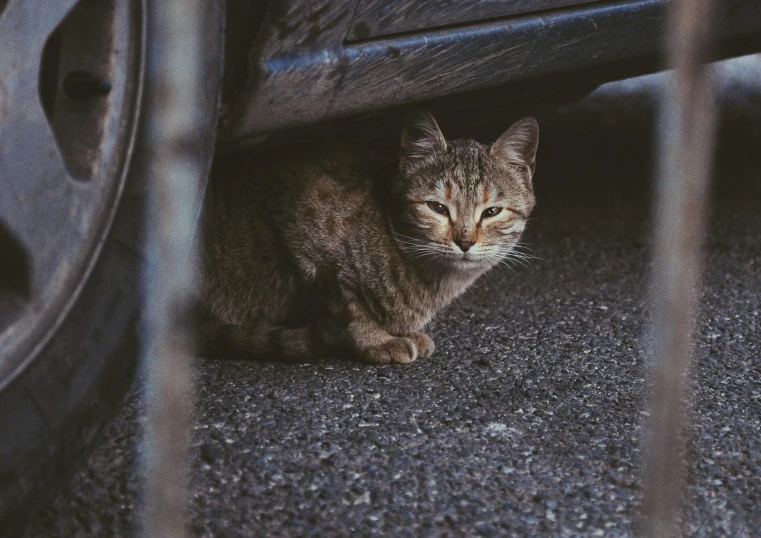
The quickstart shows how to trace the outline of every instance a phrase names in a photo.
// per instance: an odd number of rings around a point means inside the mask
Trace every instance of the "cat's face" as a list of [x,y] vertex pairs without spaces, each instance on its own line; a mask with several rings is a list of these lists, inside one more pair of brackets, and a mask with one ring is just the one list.
[[534,205],[532,178],[538,139],[538,126],[532,118],[521,120],[515,124],[490,147],[471,141],[446,141],[432,116],[423,110],[408,114],[403,133],[400,161],[400,179],[396,194],[403,204],[397,237],[398,244],[408,255],[424,262],[462,271],[483,271],[506,259],[521,257],[515,248],[525,227],[527,218]]

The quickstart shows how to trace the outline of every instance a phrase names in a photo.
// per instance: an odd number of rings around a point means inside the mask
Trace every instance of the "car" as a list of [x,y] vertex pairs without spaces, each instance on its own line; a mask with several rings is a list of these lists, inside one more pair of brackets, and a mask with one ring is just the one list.
[[[140,279],[145,193],[151,184],[144,167],[152,149],[145,135],[147,66],[156,35],[145,0],[19,0],[0,3],[0,249],[0,529],[20,520],[72,471],[96,441],[98,432],[118,408],[135,377],[139,347]],[[206,3],[203,88],[207,100],[200,114],[203,126],[191,144],[208,171],[215,155],[329,135],[357,122],[395,121],[406,108],[424,102],[440,119],[467,111],[477,117],[498,107],[525,110],[543,103],[576,99],[604,82],[660,69],[667,1],[509,0],[485,2],[478,0],[275,0],[258,2],[213,0]],[[761,0],[727,0],[717,7],[715,58],[761,51]]]

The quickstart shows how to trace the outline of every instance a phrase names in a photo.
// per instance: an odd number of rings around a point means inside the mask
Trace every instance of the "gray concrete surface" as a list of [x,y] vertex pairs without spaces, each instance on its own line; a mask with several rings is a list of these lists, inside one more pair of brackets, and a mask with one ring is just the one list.
[[[431,330],[438,347],[435,356],[408,366],[378,368],[337,360],[300,365],[204,360],[199,365],[192,532],[193,536],[629,536],[635,533],[639,507],[647,365],[647,284],[652,132],[647,103],[633,116],[631,95],[622,90],[599,101],[553,113],[545,120],[536,178],[538,205],[526,238],[538,259],[533,267],[496,270],[434,321]],[[751,101],[724,116],[708,246],[706,280],[693,379],[694,398],[689,443],[691,458],[685,527],[687,536],[761,536],[761,122],[751,121],[760,101]],[[137,486],[134,469],[140,395],[133,395],[84,466],[28,527],[25,537],[131,536],[135,533]]]

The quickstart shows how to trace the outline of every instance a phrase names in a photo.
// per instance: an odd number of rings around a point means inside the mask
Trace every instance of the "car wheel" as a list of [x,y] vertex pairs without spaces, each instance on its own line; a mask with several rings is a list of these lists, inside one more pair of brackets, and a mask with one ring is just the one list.
[[[151,148],[145,146],[141,116],[146,83],[145,64],[151,49],[150,21],[146,20],[145,0],[0,0],[0,231],[0,531],[21,527],[25,516],[65,478],[89,450],[102,426],[120,405],[133,380],[136,366],[144,194],[149,185],[143,171]],[[198,133],[197,150],[207,164],[211,162],[217,117],[223,55],[223,5],[221,0],[207,3],[205,73],[204,82],[208,103],[203,112],[206,129]]]

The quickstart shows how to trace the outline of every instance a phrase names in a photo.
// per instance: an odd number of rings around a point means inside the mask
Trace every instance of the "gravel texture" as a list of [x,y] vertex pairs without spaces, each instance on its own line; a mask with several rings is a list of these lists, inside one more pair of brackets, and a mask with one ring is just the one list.
[[[539,201],[526,238],[538,258],[531,267],[497,268],[435,320],[430,331],[438,347],[434,356],[408,366],[370,367],[338,359],[303,365],[215,360],[199,362],[198,418],[195,434],[192,536],[629,536],[635,533],[639,507],[647,365],[647,285],[652,148],[649,129],[628,130],[617,123],[614,103],[586,112],[578,107],[554,116],[543,133],[535,182]],[[688,536],[755,536],[761,532],[761,164],[759,125],[728,118],[723,130],[707,256],[706,283],[695,351],[689,483],[684,525]],[[140,395],[135,393],[105,434],[99,447],[72,480],[29,525],[25,537],[132,536],[136,531],[138,486],[134,470]]]

